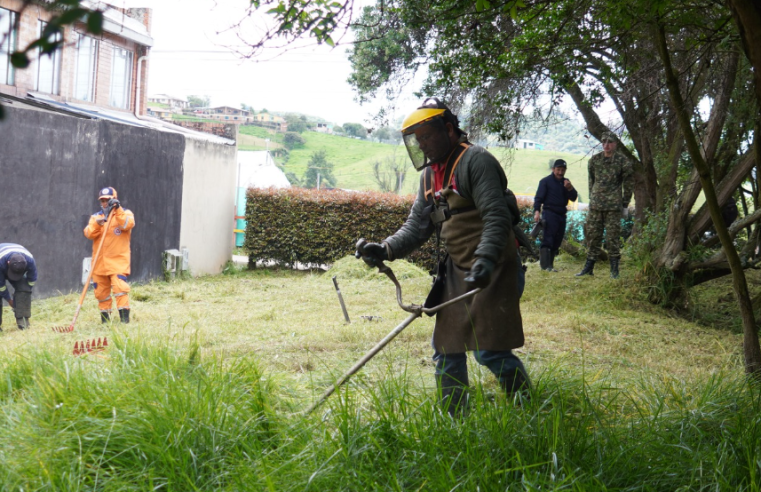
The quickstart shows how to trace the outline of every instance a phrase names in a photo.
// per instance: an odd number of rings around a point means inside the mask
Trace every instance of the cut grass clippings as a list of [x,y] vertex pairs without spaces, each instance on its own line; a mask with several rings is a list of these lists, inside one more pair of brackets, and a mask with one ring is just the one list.
[[[100,324],[96,301],[89,294],[74,333],[54,334],[48,327],[68,323],[76,306],[77,293],[34,302],[31,330],[23,333],[7,327],[0,337],[0,480],[2,490],[306,490],[345,491],[368,490],[761,490],[761,395],[742,375],[741,334],[727,324],[713,324],[709,312],[728,308],[709,291],[695,292],[703,315],[692,321],[642,301],[624,264],[621,281],[610,280],[601,264],[595,278],[574,278],[582,264],[563,255],[555,261],[560,273],[541,272],[536,264],[529,265],[522,309],[527,344],[516,351],[526,363],[534,386],[530,400],[508,401],[489,372],[470,359],[472,393],[468,413],[456,422],[438,410],[429,342],[434,319],[425,316],[414,322],[310,417],[301,414],[337,378],[408,315],[397,307],[392,283],[354,258],[344,258],[325,273],[262,269],[253,271],[231,270],[225,275],[132,286],[132,325]],[[390,263],[402,285],[405,302],[423,302],[431,281],[427,273],[403,261]],[[110,340],[107,351],[80,357],[70,354],[75,341],[105,336]],[[331,278],[336,276],[353,323],[346,325]]]

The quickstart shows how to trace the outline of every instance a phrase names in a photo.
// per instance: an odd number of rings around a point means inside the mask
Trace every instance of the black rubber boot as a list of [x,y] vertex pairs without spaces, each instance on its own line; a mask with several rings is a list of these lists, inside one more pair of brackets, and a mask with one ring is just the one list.
[[110,313],[106,311],[101,311],[101,321],[103,324],[108,323],[109,323],[110,319]]
[[124,309],[119,309],[120,321],[125,324],[129,324],[130,320],[130,309],[126,308]]
[[618,279],[619,277],[619,266],[620,258],[615,258],[611,257],[610,260],[610,278],[614,279]]
[[452,418],[460,418],[466,412],[468,404],[468,378],[467,373],[454,377],[450,374],[445,374],[437,378],[437,383],[440,391],[441,397],[440,403],[443,410],[447,412]]
[[548,266],[547,271],[552,272],[557,272],[557,271],[554,267],[554,260],[557,254],[557,252],[551,250],[548,256]]
[[513,398],[516,394],[520,394],[520,397],[525,400],[529,400],[531,386],[530,381],[524,369],[519,368],[515,368],[500,375],[499,380],[500,386],[505,391],[507,398]]
[[540,267],[542,271],[550,269],[550,264],[551,250],[548,248],[540,248]]
[[593,276],[593,272],[595,263],[596,260],[587,259],[585,264],[581,272],[578,273],[574,276],[584,276],[586,275]]
[[19,330],[24,330],[28,328],[29,328],[29,323],[28,318],[21,317],[16,319],[17,325]]

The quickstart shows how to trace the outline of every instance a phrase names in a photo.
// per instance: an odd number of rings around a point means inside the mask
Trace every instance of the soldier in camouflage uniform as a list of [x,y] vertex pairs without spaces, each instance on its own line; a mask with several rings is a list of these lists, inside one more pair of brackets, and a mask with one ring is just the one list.
[[576,276],[593,275],[594,266],[601,249],[603,230],[607,231],[606,239],[610,262],[610,276],[615,279],[619,276],[621,218],[628,216],[628,207],[633,193],[633,170],[630,162],[623,154],[616,152],[617,140],[613,132],[604,132],[602,136],[603,152],[596,154],[589,160],[588,169],[590,204],[587,214],[586,231],[588,251],[585,266]]

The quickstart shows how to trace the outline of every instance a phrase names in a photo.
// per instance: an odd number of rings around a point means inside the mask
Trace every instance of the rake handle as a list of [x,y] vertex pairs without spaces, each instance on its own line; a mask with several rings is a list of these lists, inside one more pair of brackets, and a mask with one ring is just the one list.
[[91,263],[91,267],[79,299],[78,305],[71,323],[68,330],[69,332],[73,331],[75,323],[77,319],[82,306],[93,275],[95,265],[102,249],[112,219],[114,214],[113,209],[109,209],[108,218],[102,233],[99,245]]

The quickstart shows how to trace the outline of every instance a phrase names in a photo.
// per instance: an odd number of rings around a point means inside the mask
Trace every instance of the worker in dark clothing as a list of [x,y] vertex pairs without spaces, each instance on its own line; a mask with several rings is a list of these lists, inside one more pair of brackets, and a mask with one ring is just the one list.
[[[37,279],[37,270],[35,261],[30,252],[20,245],[11,243],[1,243],[0,248],[0,296],[14,309],[17,325],[20,330],[28,329],[31,315],[31,308],[32,290]],[[14,290],[12,299],[6,284],[6,280],[10,283]],[[2,304],[0,304],[0,325],[2,325]]]
[[460,129],[458,119],[439,99],[431,98],[404,120],[402,130],[403,139],[415,168],[422,172],[419,191],[406,222],[397,232],[380,243],[368,243],[357,253],[369,266],[377,266],[382,262],[403,258],[424,244],[437,231],[444,243],[448,255],[439,267],[439,277],[443,283],[437,297],[435,287],[426,303],[442,304],[475,288],[483,289],[474,296],[445,307],[437,312],[432,342],[436,367],[436,379],[443,405],[450,415],[458,415],[467,405],[468,378],[467,351],[473,351],[477,362],[490,370],[510,397],[527,394],[530,384],[525,367],[512,350],[525,344],[520,307],[521,273],[513,227],[513,217],[518,217],[517,205],[512,213],[506,197],[507,179],[498,160],[484,149],[469,142],[466,133]]
[[558,253],[565,234],[566,224],[567,203],[578,199],[578,194],[569,179],[565,178],[567,167],[566,161],[562,159],[556,159],[553,164],[551,174],[540,181],[534,200],[534,222],[544,221],[544,230],[543,237],[540,247],[540,266],[542,270],[554,272],[554,259]]

